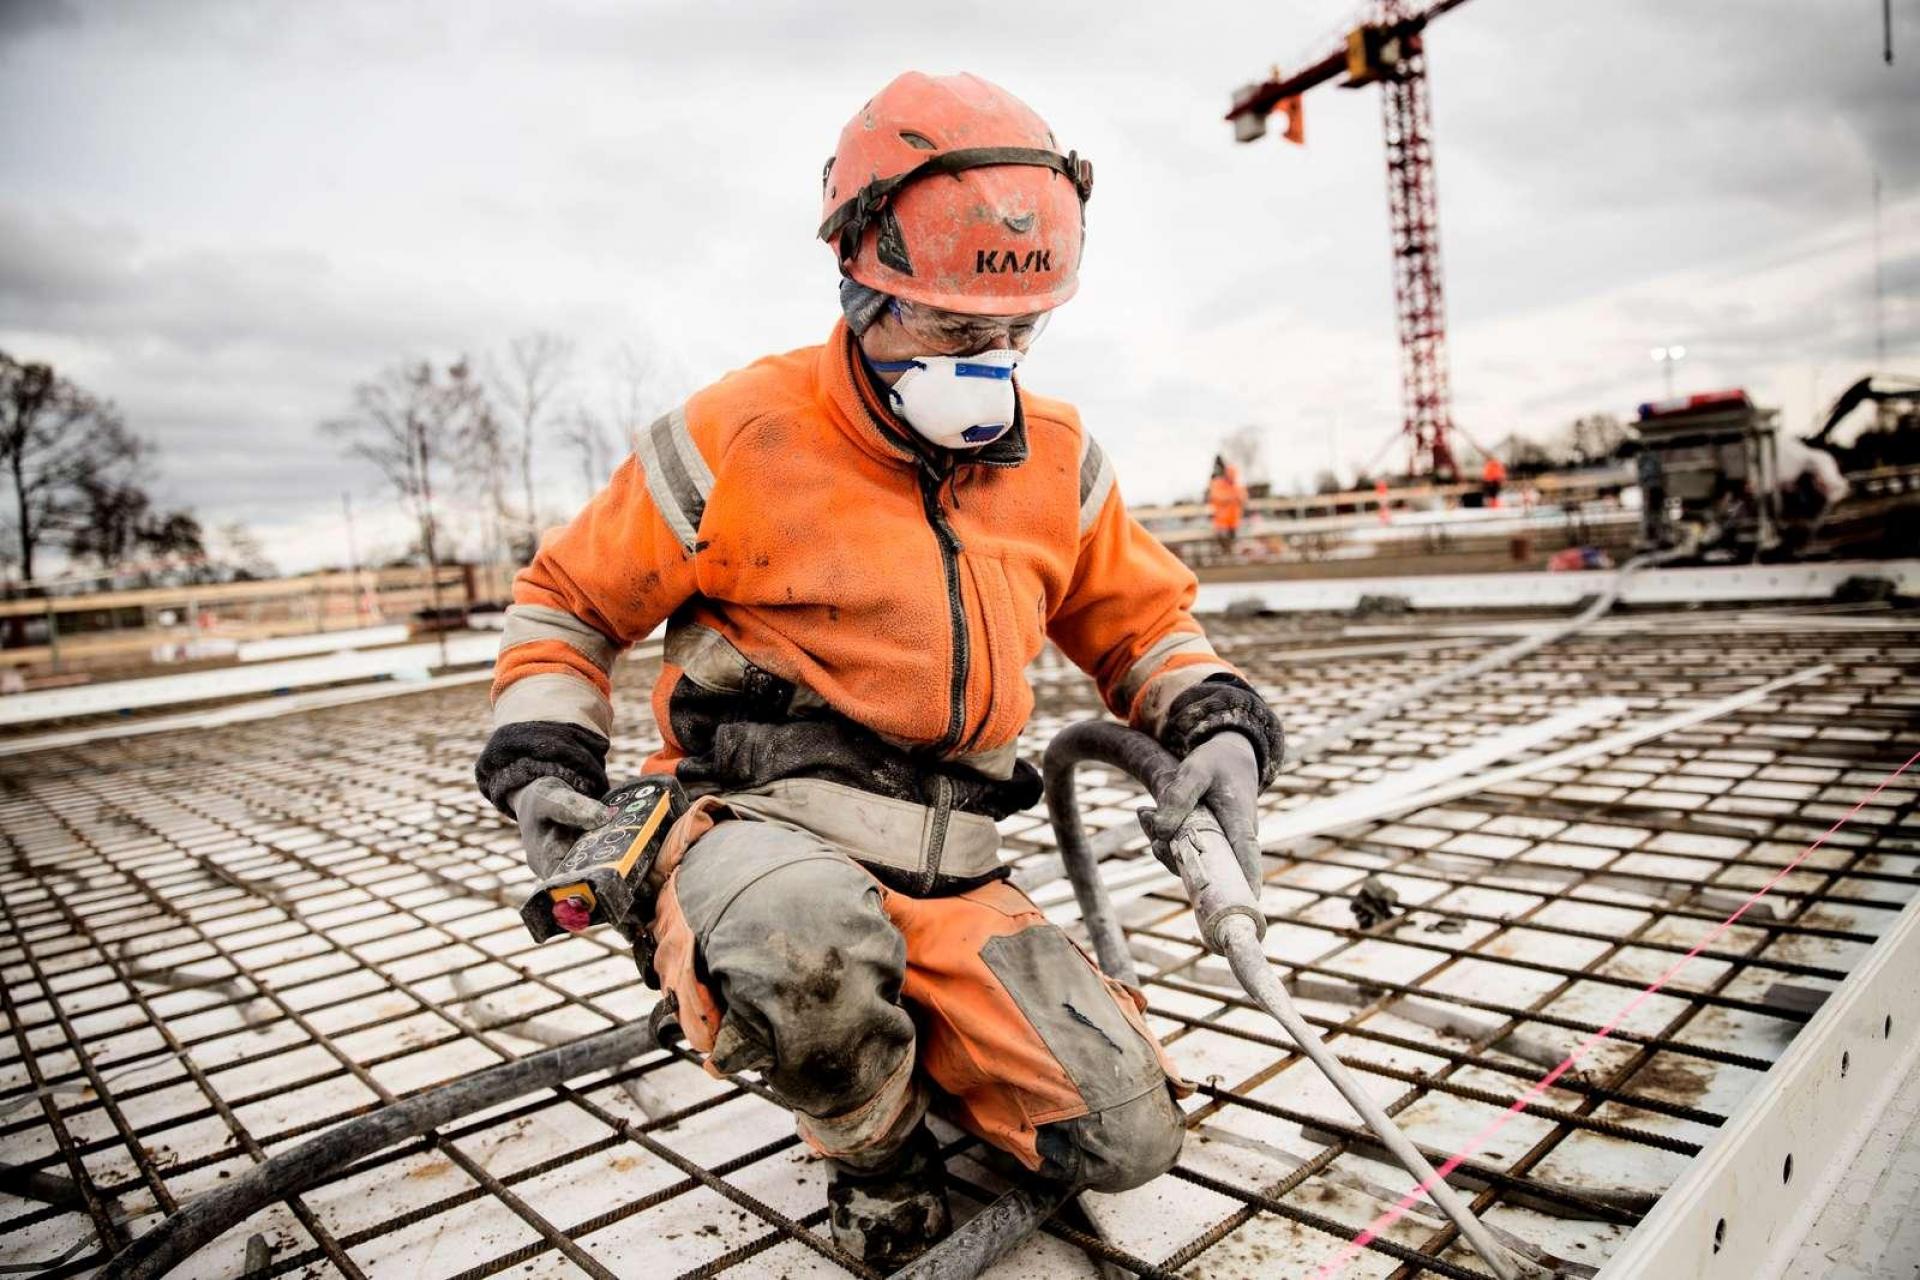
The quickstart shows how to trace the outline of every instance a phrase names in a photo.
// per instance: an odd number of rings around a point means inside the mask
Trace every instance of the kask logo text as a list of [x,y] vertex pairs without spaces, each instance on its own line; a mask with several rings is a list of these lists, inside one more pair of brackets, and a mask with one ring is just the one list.
[[982,249],[976,251],[976,273],[1025,273],[1037,271],[1051,271],[1051,250],[1031,249],[1023,255],[1013,251]]

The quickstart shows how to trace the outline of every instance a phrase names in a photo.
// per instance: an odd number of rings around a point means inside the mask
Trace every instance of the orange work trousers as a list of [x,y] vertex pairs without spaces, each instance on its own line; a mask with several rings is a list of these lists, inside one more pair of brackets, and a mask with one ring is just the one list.
[[1142,998],[1104,974],[1014,886],[997,880],[952,896],[916,898],[884,886],[840,848],[787,823],[746,819],[712,822],[710,806],[691,814],[695,829],[668,843],[653,925],[656,971],[690,1045],[707,1053],[710,1073],[760,1069],[772,1090],[796,1111],[801,1134],[821,1154],[857,1165],[876,1165],[902,1146],[929,1108],[1039,1173],[1107,1191],[1137,1185],[1165,1170],[1177,1156],[1185,1124],[1173,1096],[1190,1090],[1172,1069],[1144,1021]]

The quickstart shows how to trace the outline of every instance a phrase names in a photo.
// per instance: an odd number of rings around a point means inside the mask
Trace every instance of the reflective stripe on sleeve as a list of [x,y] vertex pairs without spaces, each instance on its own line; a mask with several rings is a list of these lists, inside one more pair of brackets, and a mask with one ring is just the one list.
[[669,413],[636,434],[634,448],[655,504],[685,552],[692,553],[705,507],[715,479],[692,438],[682,406]]
[[519,645],[548,640],[560,641],[589,660],[602,671],[610,673],[619,648],[611,639],[573,615],[562,610],[531,604],[509,605],[500,650],[503,654]]
[[1079,532],[1083,537],[1095,522],[1114,484],[1114,472],[1106,455],[1089,433],[1083,433],[1079,478],[1080,509]]
[[493,702],[493,722],[496,729],[507,724],[541,722],[573,724],[607,737],[611,735],[612,711],[609,699],[583,678],[568,674],[548,672],[523,677],[507,687]]
[[1129,669],[1116,688],[1114,698],[1115,705],[1123,709],[1130,708],[1141,690],[1169,659],[1185,655],[1200,655],[1217,659],[1217,654],[1205,636],[1194,632],[1175,631],[1163,637],[1149,648]]

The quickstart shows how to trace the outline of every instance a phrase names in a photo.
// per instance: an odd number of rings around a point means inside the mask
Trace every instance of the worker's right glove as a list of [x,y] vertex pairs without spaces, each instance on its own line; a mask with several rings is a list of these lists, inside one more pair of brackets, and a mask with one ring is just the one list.
[[545,879],[585,831],[604,825],[615,811],[599,800],[580,793],[556,776],[542,776],[513,792],[506,800],[517,821],[527,864],[538,878]]
[[479,790],[504,814],[518,821],[529,867],[540,877],[568,850],[581,832],[606,820],[605,807],[597,800],[609,790],[605,767],[608,744],[604,735],[571,723],[530,721],[508,723],[495,728],[474,767]]

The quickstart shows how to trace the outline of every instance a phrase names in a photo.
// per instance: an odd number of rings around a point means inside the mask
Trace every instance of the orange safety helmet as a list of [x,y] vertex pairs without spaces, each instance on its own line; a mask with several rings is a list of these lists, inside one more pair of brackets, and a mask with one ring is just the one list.
[[1071,152],[1061,155],[1045,122],[1015,96],[971,74],[937,77],[909,71],[893,80],[849,121],[823,174],[823,221],[817,234],[837,249],[842,273],[869,288],[943,310],[986,315],[1018,315],[1050,310],[1074,295],[1083,239],[1083,207],[1092,187],[1092,164]]

